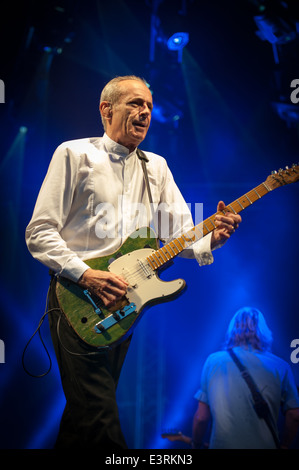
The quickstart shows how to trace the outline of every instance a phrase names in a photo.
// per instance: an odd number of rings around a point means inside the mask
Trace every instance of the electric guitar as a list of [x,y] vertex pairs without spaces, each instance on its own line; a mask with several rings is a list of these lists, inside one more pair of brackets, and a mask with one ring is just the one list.
[[[90,268],[109,271],[124,277],[129,284],[126,294],[111,308],[107,309],[98,297],[93,296],[88,290],[84,289],[77,284],[63,277],[59,277],[56,287],[56,292],[60,307],[70,324],[81,339],[89,345],[98,348],[109,348],[117,344],[130,335],[140,319],[146,307],[158,303],[171,300],[183,290],[186,285],[184,279],[178,279],[167,282],[162,281],[158,275],[159,271],[184,250],[198,240],[210,233],[216,228],[215,221],[216,213],[177,238],[159,248],[155,233],[148,227],[141,228],[135,231],[114,254],[85,261]],[[299,165],[294,165],[290,168],[282,169],[269,175],[265,181],[227,206],[225,210],[237,214],[277,187],[299,181]]]

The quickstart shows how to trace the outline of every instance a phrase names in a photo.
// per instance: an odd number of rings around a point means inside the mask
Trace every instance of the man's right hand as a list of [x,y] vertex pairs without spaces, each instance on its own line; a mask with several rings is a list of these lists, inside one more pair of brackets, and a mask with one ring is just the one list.
[[89,268],[83,274],[79,280],[78,283],[79,286],[87,289],[93,294],[99,297],[103,302],[106,307],[111,307],[126,294],[128,283],[120,276],[106,271],[96,270]]

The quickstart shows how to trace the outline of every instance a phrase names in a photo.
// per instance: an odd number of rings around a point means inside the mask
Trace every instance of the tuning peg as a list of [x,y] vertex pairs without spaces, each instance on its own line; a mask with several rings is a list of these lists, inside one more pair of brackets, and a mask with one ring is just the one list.
[[278,171],[274,170],[270,173],[273,175],[277,174],[277,172]]
[[287,166],[284,168],[287,170],[290,168]]

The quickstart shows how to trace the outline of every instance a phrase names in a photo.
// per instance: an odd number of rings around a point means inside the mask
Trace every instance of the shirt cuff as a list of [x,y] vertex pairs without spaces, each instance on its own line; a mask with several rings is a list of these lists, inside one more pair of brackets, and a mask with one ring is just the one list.
[[62,270],[56,275],[58,275],[66,278],[69,279],[74,282],[78,282],[81,277],[86,270],[90,268],[84,261],[79,258],[74,258],[70,260],[69,260]]
[[194,243],[192,247],[193,249],[194,256],[200,266],[209,265],[213,263],[214,259],[211,249],[211,239],[212,233],[210,233],[198,241]]
[[207,395],[204,391],[200,389],[201,390],[198,390],[194,396],[195,399],[206,404],[208,404],[208,399]]

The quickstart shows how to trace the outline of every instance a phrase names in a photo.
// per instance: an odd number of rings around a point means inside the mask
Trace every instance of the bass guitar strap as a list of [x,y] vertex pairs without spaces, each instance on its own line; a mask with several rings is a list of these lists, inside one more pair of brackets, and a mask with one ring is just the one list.
[[248,386],[251,392],[254,404],[252,404],[257,414],[260,419],[264,419],[267,425],[270,430],[274,440],[276,447],[279,448],[280,446],[279,440],[275,431],[274,427],[272,423],[270,410],[268,404],[265,400],[260,392],[257,387],[253,379],[249,373],[247,369],[241,362],[231,347],[228,352],[239,369],[243,378]]

